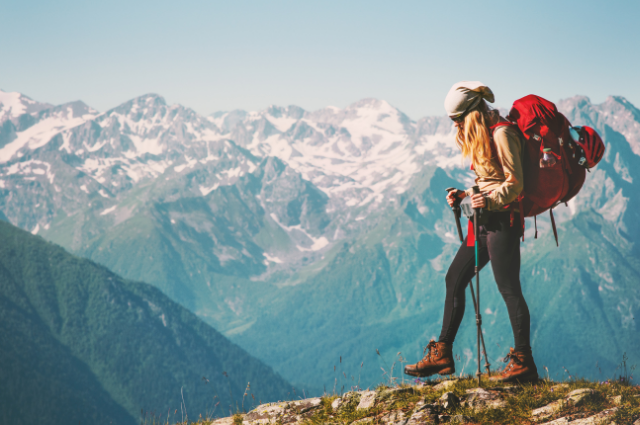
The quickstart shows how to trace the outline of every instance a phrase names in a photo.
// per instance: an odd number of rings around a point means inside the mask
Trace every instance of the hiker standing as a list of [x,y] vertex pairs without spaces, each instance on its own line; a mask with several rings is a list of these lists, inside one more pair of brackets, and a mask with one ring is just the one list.
[[471,159],[480,193],[475,195],[472,189],[448,192],[447,201],[451,207],[462,198],[469,197],[472,208],[481,208],[489,213],[488,221],[479,228],[477,235],[469,234],[458,251],[446,275],[446,294],[442,327],[438,342],[433,340],[426,346],[424,359],[415,364],[405,366],[405,374],[422,377],[438,373],[442,375],[455,373],[452,345],[463,317],[465,308],[465,289],[474,276],[475,257],[473,236],[478,238],[478,265],[480,270],[490,261],[498,288],[506,304],[515,340],[515,348],[511,348],[505,359],[509,363],[500,375],[490,378],[494,380],[527,382],[539,379],[530,346],[530,318],[527,304],[523,296],[519,277],[520,267],[520,240],[523,230],[516,201],[523,189],[523,141],[517,129],[509,125],[497,110],[491,109],[486,102],[494,103],[494,95],[488,87],[479,82],[464,81],[453,85],[445,100],[445,109],[457,128],[456,142],[464,157]]

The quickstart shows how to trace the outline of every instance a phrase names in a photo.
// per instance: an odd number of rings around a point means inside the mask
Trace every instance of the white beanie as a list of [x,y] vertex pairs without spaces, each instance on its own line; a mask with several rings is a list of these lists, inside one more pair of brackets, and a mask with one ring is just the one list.
[[494,94],[489,88],[479,81],[462,81],[453,85],[445,99],[445,109],[449,117],[456,118],[468,111],[476,107],[480,102],[483,99],[491,103],[495,102]]

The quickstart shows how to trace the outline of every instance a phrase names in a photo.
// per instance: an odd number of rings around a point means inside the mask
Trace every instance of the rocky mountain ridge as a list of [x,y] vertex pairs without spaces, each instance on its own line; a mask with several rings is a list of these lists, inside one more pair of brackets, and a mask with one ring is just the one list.
[[427,424],[535,424],[548,425],[571,424],[576,425],[617,424],[640,424],[639,395],[637,389],[606,383],[571,382],[558,384],[550,381],[540,381],[537,385],[501,384],[493,387],[487,382],[481,387],[472,379],[454,379],[406,385],[389,386],[381,385],[377,390],[353,391],[340,394],[286,402],[263,404],[246,413],[220,419],[198,422],[213,425],[256,425],[268,423],[301,424],[313,423],[410,425]]

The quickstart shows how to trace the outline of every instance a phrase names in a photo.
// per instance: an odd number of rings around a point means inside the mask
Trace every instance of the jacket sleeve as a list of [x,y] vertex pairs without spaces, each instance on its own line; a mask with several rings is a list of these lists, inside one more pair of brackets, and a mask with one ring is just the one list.
[[494,132],[494,141],[498,158],[502,166],[505,180],[499,187],[487,195],[487,210],[497,210],[516,200],[522,191],[524,186],[523,181],[523,170],[522,159],[523,149],[522,142],[517,132],[511,130],[503,127]]

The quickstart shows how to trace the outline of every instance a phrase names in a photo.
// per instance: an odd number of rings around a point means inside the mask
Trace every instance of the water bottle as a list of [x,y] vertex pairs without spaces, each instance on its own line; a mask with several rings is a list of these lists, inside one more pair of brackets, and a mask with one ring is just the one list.
[[540,168],[549,168],[554,166],[557,162],[556,158],[555,157],[551,152],[551,148],[547,148],[543,149],[543,154],[540,160]]

